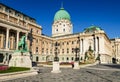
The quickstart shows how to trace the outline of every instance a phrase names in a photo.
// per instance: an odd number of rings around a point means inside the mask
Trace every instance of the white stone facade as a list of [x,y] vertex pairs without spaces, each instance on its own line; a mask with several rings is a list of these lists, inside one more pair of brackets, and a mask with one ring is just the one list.
[[[9,60],[11,55],[14,51],[18,49],[18,43],[22,35],[28,35],[31,29],[33,30],[33,32],[32,34],[34,39],[33,39],[31,47],[31,51],[33,56],[33,61],[40,62],[44,62],[53,61],[55,54],[55,43],[58,42],[59,44],[57,52],[58,52],[59,61],[62,62],[74,62],[75,60],[75,52],[74,50],[76,47],[80,49],[79,53],[77,54],[79,58],[79,61],[83,62],[85,57],[85,53],[89,48],[90,45],[91,47],[94,52],[95,57],[97,57],[99,53],[100,55],[101,63],[111,63],[112,59],[113,56],[117,56],[116,57],[118,60],[120,58],[119,53],[119,46],[117,46],[114,48],[112,47],[110,39],[109,39],[104,31],[97,28],[99,30],[90,32],[73,33],[73,27],[72,23],[69,18],[68,16],[68,19],[62,19],[55,21],[53,21],[52,28],[52,36],[50,37],[43,35],[42,34],[42,28],[40,25],[36,24],[36,22],[34,19],[19,12],[16,13],[16,14],[13,12],[17,12],[14,10],[12,11],[13,13],[8,12],[5,11],[6,7],[5,5],[1,4],[0,13],[0,56],[4,58],[1,59],[3,60],[2,63],[7,64],[9,63]],[[27,39],[28,47],[30,50],[30,43]],[[8,8],[9,11],[12,8]],[[117,55],[112,55],[114,54],[112,53],[116,54]],[[23,21],[23,17],[25,18]],[[78,38],[79,36],[79,40],[78,42]]]
[[112,58],[115,58],[116,59],[116,63],[120,64],[120,38],[114,38],[116,39],[111,39],[112,49]]

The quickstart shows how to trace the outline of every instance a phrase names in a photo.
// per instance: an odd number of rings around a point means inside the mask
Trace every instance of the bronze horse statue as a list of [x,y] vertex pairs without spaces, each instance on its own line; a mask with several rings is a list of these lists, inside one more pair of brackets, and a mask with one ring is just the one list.
[[27,47],[26,40],[26,36],[22,36],[22,37],[19,42],[18,45],[18,49],[20,50],[27,51]]

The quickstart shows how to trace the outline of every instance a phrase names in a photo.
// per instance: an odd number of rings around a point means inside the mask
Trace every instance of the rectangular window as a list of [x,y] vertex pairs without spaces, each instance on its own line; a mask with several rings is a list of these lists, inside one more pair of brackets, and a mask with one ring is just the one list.
[[61,44],[64,45],[64,42]]
[[67,42],[67,45],[69,45],[69,42]]
[[77,40],[77,44],[79,44],[79,40]]
[[48,49],[46,49],[46,53],[48,54]]
[[74,44],[74,41],[72,41],[72,44]]
[[7,8],[6,7],[5,12],[9,13],[9,9]]
[[42,53],[44,53],[44,48],[42,48]]
[[0,4],[0,10],[3,10],[3,8]]
[[64,53],[64,49],[62,49],[62,53]]
[[36,43],[38,43],[38,39],[36,39]]
[[58,49],[58,55],[60,53],[60,49]]
[[72,48],[72,53],[74,53],[74,48]]
[[50,53],[52,54],[52,49],[50,49]]
[[38,52],[38,47],[36,47],[36,52]]
[[69,53],[69,49],[67,47],[67,53]]

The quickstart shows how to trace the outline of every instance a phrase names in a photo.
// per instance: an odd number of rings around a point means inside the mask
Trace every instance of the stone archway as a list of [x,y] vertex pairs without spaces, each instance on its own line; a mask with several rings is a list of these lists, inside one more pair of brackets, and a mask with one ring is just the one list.
[[115,64],[116,64],[116,58],[113,57],[112,59],[112,63]]
[[51,57],[52,58],[49,54],[47,57],[46,55],[46,62],[48,62],[52,61]]

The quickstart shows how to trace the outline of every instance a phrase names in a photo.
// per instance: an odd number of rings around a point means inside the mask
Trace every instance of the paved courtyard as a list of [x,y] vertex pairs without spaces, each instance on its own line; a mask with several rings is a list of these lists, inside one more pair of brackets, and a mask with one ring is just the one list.
[[62,72],[58,74],[51,73],[52,68],[50,68],[40,67],[41,71],[42,72],[37,75],[23,78],[13,79],[15,80],[3,81],[4,82],[120,82],[120,65],[97,65],[95,66],[94,66],[82,68],[79,70],[74,70],[71,68],[61,68],[61,70]]

